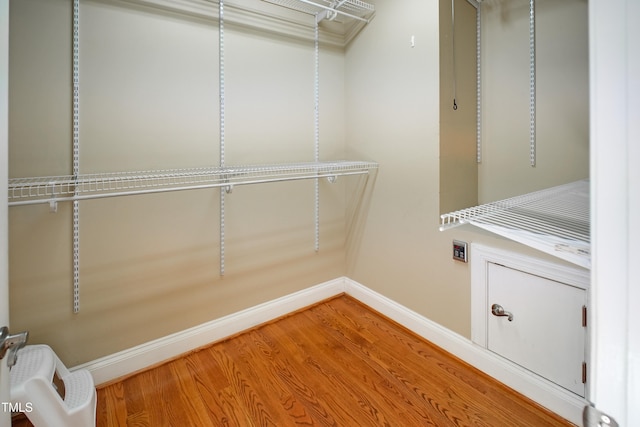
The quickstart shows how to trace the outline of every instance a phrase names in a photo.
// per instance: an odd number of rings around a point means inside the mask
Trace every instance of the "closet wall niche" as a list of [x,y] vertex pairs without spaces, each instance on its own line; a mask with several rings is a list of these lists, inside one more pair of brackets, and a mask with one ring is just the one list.
[[[535,0],[535,166],[531,165],[530,152],[530,73],[530,0],[440,0],[441,109],[440,166],[440,212],[445,213],[587,178],[589,174],[588,105],[588,20],[586,0]],[[480,60],[479,112],[476,107],[476,55]],[[479,54],[476,49],[476,11],[479,7],[480,31]],[[453,109],[453,98],[457,100],[457,110]]]
[[477,118],[477,39],[476,28],[477,6],[466,0],[441,0],[439,9],[440,39],[440,213],[454,211],[478,204],[478,168],[476,144]]

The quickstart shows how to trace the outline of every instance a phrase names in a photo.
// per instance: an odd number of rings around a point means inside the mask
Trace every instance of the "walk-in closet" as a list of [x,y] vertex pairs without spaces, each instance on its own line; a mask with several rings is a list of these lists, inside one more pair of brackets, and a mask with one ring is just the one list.
[[55,353],[45,355],[65,374],[88,375],[98,387],[345,293],[571,422],[579,423],[583,408],[597,396],[590,386],[598,368],[591,320],[596,317],[594,278],[603,257],[593,244],[601,235],[596,194],[603,194],[593,149],[597,146],[594,96],[605,85],[593,71],[599,66],[593,12],[604,0],[0,0],[6,13],[6,129],[7,180],[1,183],[7,202],[7,309],[11,332],[28,331],[27,346],[48,345]]

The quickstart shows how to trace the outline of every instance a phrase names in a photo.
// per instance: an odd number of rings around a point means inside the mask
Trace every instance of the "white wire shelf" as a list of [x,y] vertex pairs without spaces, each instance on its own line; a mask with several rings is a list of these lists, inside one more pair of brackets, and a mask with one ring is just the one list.
[[76,176],[60,176],[17,178],[9,179],[8,196],[10,206],[58,202],[152,193],[219,187],[224,187],[228,192],[234,185],[240,185],[321,178],[327,178],[332,181],[339,176],[368,174],[371,169],[377,169],[378,164],[374,162],[350,161],[339,161],[214,167],[93,174],[83,174]]
[[590,221],[589,180],[582,180],[568,184],[441,215],[441,231],[463,224],[470,224],[542,251],[586,268],[590,268]]
[[345,18],[354,19],[368,23],[376,10],[373,5],[360,0],[264,0],[264,1],[275,4],[294,10],[315,16],[318,21],[323,19],[334,20],[337,16],[341,16]]

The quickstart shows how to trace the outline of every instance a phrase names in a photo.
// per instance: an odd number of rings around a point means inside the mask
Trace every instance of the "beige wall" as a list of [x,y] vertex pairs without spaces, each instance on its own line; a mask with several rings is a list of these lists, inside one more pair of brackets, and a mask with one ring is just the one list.
[[[47,205],[10,208],[10,295],[12,328],[31,331],[30,343],[48,342],[68,365],[76,365],[273,299],[344,274],[345,179],[333,184],[321,181],[320,252],[314,252],[314,183],[310,181],[237,187],[226,198],[226,275],[219,276],[219,190],[205,190],[92,200],[80,202],[80,313],[72,314],[72,220],[70,203],[59,203],[58,213],[49,213]],[[81,173],[193,167],[219,164],[218,33],[216,22],[113,2],[81,1],[81,120]],[[314,146],[313,115],[314,50],[312,42],[289,39],[228,24],[226,30],[226,164],[313,161]],[[71,173],[71,2],[66,0],[24,0],[11,4],[11,53],[10,176],[17,177]],[[321,56],[321,159],[342,158],[344,153],[344,62],[342,50],[324,47]]]
[[[455,331],[465,335],[470,335],[469,269],[467,265],[453,262],[449,248],[452,234],[439,232],[439,57],[438,2],[407,1],[400,8],[397,2],[376,1],[376,17],[348,47],[346,54],[347,115],[348,119],[347,135],[349,156],[376,159],[380,166],[369,202],[369,209],[357,241],[351,251],[346,275],[365,285]],[[411,36],[415,36],[415,47],[410,47]]]
[[466,0],[456,0],[456,86],[459,109],[455,111],[451,108],[454,84],[452,66],[451,1],[441,0],[440,5],[440,95],[440,194],[441,212],[448,212],[588,177],[589,142],[588,135],[588,49],[586,0],[536,1],[536,167],[531,167],[529,161],[529,1],[521,0],[487,2],[482,9],[482,163],[476,165],[476,9]]
[[[313,251],[313,185],[312,181],[237,187],[226,202],[226,276],[219,277],[219,194],[216,189],[88,201],[81,202],[81,313],[73,315],[71,288],[72,241],[70,204],[60,203],[58,214],[49,214],[47,205],[10,208],[10,259],[11,325],[15,330],[30,329],[32,343],[49,342],[68,365],[78,364],[211,320],[345,274],[371,288],[464,336],[470,336],[470,266],[451,260],[451,239],[476,241],[524,251],[521,246],[468,228],[439,232],[440,122],[439,17],[438,2],[377,0],[377,15],[344,51],[325,47],[321,51],[321,159],[347,158],[379,161],[380,171],[366,185],[359,179],[340,179],[337,185],[321,184],[321,251]],[[87,172],[200,166],[218,163],[217,30],[216,22],[112,2],[82,1],[81,118],[81,170]],[[313,160],[313,43],[230,25],[226,31],[227,117],[227,164]],[[69,0],[26,0],[11,3],[10,173],[12,177],[71,173],[70,8]],[[561,172],[541,161],[535,173],[554,177]],[[523,192],[520,177],[496,192]],[[498,161],[485,144],[485,171]],[[485,93],[498,96],[506,91],[487,83]],[[539,155],[546,157],[556,146],[548,143]],[[585,4],[577,0],[567,2],[581,9]],[[570,79],[564,86],[580,93]],[[582,117],[575,128],[582,132]]]
[[[346,58],[347,79],[348,149],[352,156],[379,160],[380,169],[368,203],[369,210],[348,259],[348,276],[460,334],[470,337],[470,266],[451,259],[452,239],[488,244],[549,259],[544,254],[466,226],[442,232],[438,228],[441,155],[439,151],[441,111],[440,106],[439,54],[438,3],[415,0],[401,3],[378,1],[376,17],[347,49]],[[585,75],[588,65],[584,54],[587,44],[586,23],[586,2],[570,0],[566,2],[540,1],[538,14],[540,102],[539,106],[539,164],[532,172],[528,164],[528,61],[525,67],[521,92],[502,81],[516,53],[528,60],[528,28],[524,27],[524,47],[518,42],[508,50],[500,46],[493,48],[495,27],[512,30],[520,25],[523,11],[528,18],[528,8],[500,8],[511,2],[491,2],[495,7],[482,23],[490,41],[483,41],[483,90],[483,170],[480,185],[489,186],[493,196],[522,194],[537,186],[565,182],[585,177],[588,173],[588,124],[585,117],[587,90]],[[568,111],[558,105],[548,111],[554,91],[562,92]],[[503,132],[502,148],[497,148],[494,133]],[[511,160],[512,151],[524,151],[523,160]],[[517,41],[507,35],[499,40],[504,46]],[[555,72],[564,78],[557,83],[550,80]],[[555,26],[566,22],[566,35]],[[524,117],[516,111],[519,105],[525,105]],[[523,149],[511,147],[522,139]],[[416,42],[413,49],[409,42],[413,34]],[[504,109],[493,113],[497,103]],[[560,146],[571,139],[569,148]],[[487,197],[488,190],[483,190],[480,197]]]
[[534,168],[529,164],[529,2],[525,0],[491,2],[494,6],[483,9],[482,66],[482,129],[483,161],[479,168],[479,202],[484,203],[589,177],[589,128],[587,0],[536,0],[536,104],[537,162]]

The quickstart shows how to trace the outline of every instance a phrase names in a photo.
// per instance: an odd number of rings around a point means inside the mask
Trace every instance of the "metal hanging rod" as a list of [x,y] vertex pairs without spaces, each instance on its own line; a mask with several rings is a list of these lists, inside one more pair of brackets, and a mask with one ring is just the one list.
[[241,185],[322,178],[329,178],[332,182],[334,177],[365,174],[378,167],[378,163],[358,161],[327,161],[300,163],[217,167],[147,171],[42,177],[18,178],[9,179],[9,206],[83,200],[110,197],[220,187],[229,190],[232,186]]
[[545,252],[586,268],[590,268],[590,222],[589,181],[583,180],[511,198],[441,215],[441,231],[463,224],[471,224]]

